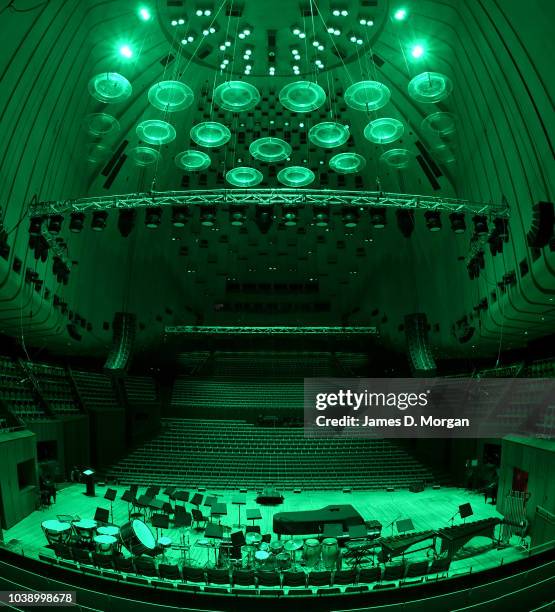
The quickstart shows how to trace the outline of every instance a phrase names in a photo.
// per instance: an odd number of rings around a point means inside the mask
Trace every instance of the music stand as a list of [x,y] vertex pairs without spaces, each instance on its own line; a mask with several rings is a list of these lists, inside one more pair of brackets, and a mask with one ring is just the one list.
[[403,519],[396,522],[396,526],[398,534],[404,533],[410,531],[414,531],[415,528],[412,519],[408,518],[409,519]]
[[97,523],[103,523],[108,524],[109,522],[109,518],[110,518],[108,509],[97,507],[95,512],[94,519]]
[[262,518],[259,508],[256,508],[252,509],[247,509],[246,512],[246,520],[252,520],[252,524],[254,527],[254,521],[257,520],[261,520]]
[[195,493],[192,498],[190,502],[192,505],[197,506],[197,510],[200,505],[201,505],[203,500],[203,496],[199,493]]
[[348,527],[349,539],[358,539],[367,538],[368,533],[367,528],[365,524],[356,524],[350,525]]
[[150,485],[152,486],[148,486],[145,494],[150,497],[154,497],[157,496],[160,491],[161,486],[156,486]]
[[110,501],[110,517],[112,524],[113,522],[113,502],[116,498],[117,492],[116,490],[112,488],[108,488],[105,493],[104,498],[105,499]]
[[[151,519],[152,526],[156,528],[156,539],[158,540],[159,535],[158,533],[158,529],[168,529],[169,525],[169,517],[165,514],[153,513]],[[162,534],[163,536],[163,531]]]
[[217,497],[215,496],[207,496],[204,501],[204,506],[211,507],[217,503]]
[[[218,518],[218,525],[220,525],[222,516],[227,515],[227,507],[225,503],[217,502],[211,506],[211,517],[213,516]],[[206,538],[206,533],[205,536]]]
[[465,503],[459,506],[459,513],[462,519],[466,519],[468,517],[474,515],[472,507],[470,503]]
[[238,509],[238,522],[237,527],[241,529],[241,507],[242,505],[246,505],[246,496],[243,494],[232,495],[232,504],[237,505]]
[[[182,501],[184,505],[189,499],[189,492],[182,490],[178,490],[180,491],[174,491],[173,496],[174,500],[177,501]],[[201,496],[201,500],[202,502],[202,498]]]
[[122,495],[121,498],[123,501],[127,502],[128,506],[128,518],[129,518],[131,514],[130,505],[134,507],[136,502],[135,496],[133,494],[131,490],[125,490]]
[[[205,534],[205,538],[210,539],[214,539],[223,540],[223,526],[210,523],[206,526]],[[213,544],[214,554],[214,566],[218,565],[217,564],[217,549],[215,543]],[[208,550],[208,564],[209,562],[210,553]]]
[[177,489],[176,487],[166,487],[163,492],[163,494],[168,496],[170,500],[174,497],[173,496]]

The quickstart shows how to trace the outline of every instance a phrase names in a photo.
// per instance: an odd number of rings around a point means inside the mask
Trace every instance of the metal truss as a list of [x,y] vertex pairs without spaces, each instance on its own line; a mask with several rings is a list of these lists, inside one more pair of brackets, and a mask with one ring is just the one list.
[[233,189],[155,192],[94,197],[41,202],[30,205],[30,215],[35,216],[46,216],[71,212],[82,212],[98,210],[174,206],[215,206],[225,208],[230,206],[269,205],[296,206],[331,206],[384,207],[400,209],[417,209],[478,214],[505,218],[509,216],[509,210],[506,203],[485,203],[435,196],[415,195],[373,191],[363,191],[299,189]]
[[225,335],[300,335],[332,335],[337,336],[360,335],[378,335],[377,327],[353,326],[348,326],[344,327],[338,326],[193,326],[181,325],[179,326],[165,326],[165,333],[169,334],[208,335],[216,335],[220,336]]

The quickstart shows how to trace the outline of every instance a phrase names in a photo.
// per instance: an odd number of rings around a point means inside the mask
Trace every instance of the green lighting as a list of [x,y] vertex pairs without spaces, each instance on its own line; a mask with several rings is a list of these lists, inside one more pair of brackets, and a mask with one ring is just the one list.
[[119,131],[120,127],[119,122],[111,115],[104,113],[95,113],[87,116],[86,121],[88,133],[94,136],[108,136]]
[[110,149],[102,144],[93,144],[90,148],[87,157],[87,161],[94,163],[100,162],[105,160],[110,154]]
[[388,144],[402,137],[404,131],[404,127],[403,123],[396,119],[392,118],[381,118],[372,121],[365,127],[364,132],[365,138],[374,143],[379,144]]
[[310,184],[314,181],[315,177],[314,173],[308,168],[300,166],[292,166],[281,169],[277,176],[278,181],[284,185],[291,187],[302,187]]
[[412,155],[409,150],[403,149],[391,149],[381,154],[380,160],[384,162],[391,167],[400,169],[408,167],[409,164],[412,157]]
[[436,103],[445,99],[451,94],[453,87],[451,80],[445,75],[434,72],[424,72],[414,77],[408,84],[408,94],[416,101],[426,103]]
[[376,81],[362,81],[353,84],[347,88],[344,95],[345,103],[351,108],[364,111],[377,110],[383,107],[389,102],[391,95],[389,88],[385,85]]
[[424,47],[421,44],[417,44],[412,47],[411,52],[411,56],[416,59],[420,59],[424,55],[425,51]]
[[271,137],[265,137],[256,140],[250,144],[249,149],[250,154],[256,159],[262,161],[272,163],[282,161],[288,158],[291,153],[292,149],[290,145],[282,139]]
[[136,130],[139,139],[149,144],[153,144],[157,145],[162,144],[166,144],[173,141],[176,136],[175,128],[170,124],[161,120],[145,120],[138,124]]
[[129,45],[125,44],[127,45],[122,45],[119,49],[120,54],[124,57],[128,59],[132,57],[133,56],[133,52]]
[[331,169],[340,174],[352,174],[360,172],[366,166],[366,161],[364,157],[356,153],[344,152],[345,153],[340,153],[332,157],[329,162],[329,165]]
[[214,92],[214,100],[216,104],[225,110],[233,112],[244,112],[252,109],[257,105],[260,100],[260,93],[256,87],[243,81],[228,81],[218,86]]
[[151,86],[148,93],[148,97],[150,104],[156,108],[165,112],[176,112],[190,107],[194,100],[194,94],[190,87],[183,83],[178,81],[162,81]]
[[187,150],[176,155],[175,160],[177,167],[190,172],[201,171],[209,167],[211,163],[210,157],[204,152],[193,150]]
[[448,136],[456,131],[456,118],[452,113],[446,112],[437,112],[427,116],[422,122],[421,126],[423,130],[427,130],[435,135],[444,136]]
[[349,139],[349,128],[342,124],[331,122],[323,122],[313,126],[309,131],[309,139],[314,145],[326,148],[334,148],[342,145]]
[[149,21],[151,18],[151,14],[148,8],[142,6],[139,10],[139,17],[144,21]]
[[129,151],[128,155],[135,165],[142,167],[152,165],[161,159],[161,156],[159,152],[151,147],[137,146]]
[[218,147],[227,143],[231,137],[231,132],[226,126],[217,122],[203,122],[192,127],[190,133],[192,140],[198,145],[206,147]]
[[407,10],[404,8],[398,8],[393,14],[393,18],[397,21],[403,21],[407,18],[408,14]]
[[257,185],[262,181],[263,177],[262,173],[255,168],[243,166],[244,167],[237,167],[230,170],[226,173],[226,180],[231,184],[238,187],[251,187]]
[[308,81],[297,81],[284,86],[281,90],[279,94],[280,103],[286,108],[294,112],[310,112],[319,108],[325,103],[326,97],[324,89],[314,82]]
[[120,74],[112,72],[105,72],[95,76],[89,81],[88,88],[90,95],[101,102],[108,103],[117,103],[128,99],[132,93],[132,87],[129,81]]

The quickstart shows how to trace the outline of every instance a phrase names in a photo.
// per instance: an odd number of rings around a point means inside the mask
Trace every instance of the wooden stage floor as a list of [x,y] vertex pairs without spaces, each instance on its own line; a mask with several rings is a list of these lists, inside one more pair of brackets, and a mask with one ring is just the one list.
[[[241,523],[245,525],[245,508],[259,508],[263,519],[255,522],[261,527],[262,534],[272,532],[273,513],[284,511],[314,510],[330,504],[352,504],[365,520],[378,520],[383,524],[383,536],[392,535],[392,528],[386,526],[399,519],[411,518],[416,531],[441,528],[449,525],[450,518],[456,513],[459,505],[470,501],[475,515],[466,521],[501,516],[491,504],[486,504],[482,495],[455,488],[443,488],[414,493],[404,490],[389,492],[361,492],[344,493],[337,491],[313,491],[296,494],[290,491],[284,492],[285,499],[283,504],[278,506],[260,506],[255,503],[256,492],[248,492],[246,506],[241,506]],[[82,518],[93,518],[97,506],[109,509],[111,504],[103,498],[106,487],[96,486],[97,497],[92,498],[84,495],[85,484],[72,484],[58,491],[57,502],[48,508],[37,510],[4,533],[5,544],[14,551],[35,557],[40,553],[51,553],[41,527],[42,522],[60,515],[77,515]],[[514,536],[508,547],[497,549],[489,538],[475,537],[460,551],[451,565],[450,574],[486,569],[521,558],[525,552],[518,546],[519,538]],[[202,533],[189,528],[184,534],[190,544],[190,565],[204,566],[207,562],[209,550],[194,544],[204,537]],[[202,495],[218,495],[218,500],[227,503],[228,515],[222,519],[222,525],[235,526],[238,521],[237,506],[231,505],[231,497],[237,491],[215,491],[209,490]],[[125,487],[114,485],[118,492],[113,508],[115,524],[121,526],[128,521],[128,504],[120,499]],[[173,528],[163,531],[175,543],[179,542],[181,530]],[[170,550],[167,554],[167,562],[178,562],[182,556],[179,550]],[[407,561],[418,561],[426,558],[425,551],[406,555]],[[209,508],[200,506],[204,513],[209,515]],[[462,523],[461,519],[457,517],[455,524]],[[167,496],[159,495],[165,501]]]

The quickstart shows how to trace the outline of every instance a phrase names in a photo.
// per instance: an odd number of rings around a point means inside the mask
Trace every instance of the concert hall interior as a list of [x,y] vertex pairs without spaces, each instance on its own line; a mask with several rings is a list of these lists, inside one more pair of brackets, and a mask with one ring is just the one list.
[[121,612],[136,610],[246,611],[251,610],[552,610],[555,587],[555,113],[554,108],[555,2],[547,0],[0,0],[0,459],[0,605],[23,611],[28,604]]

